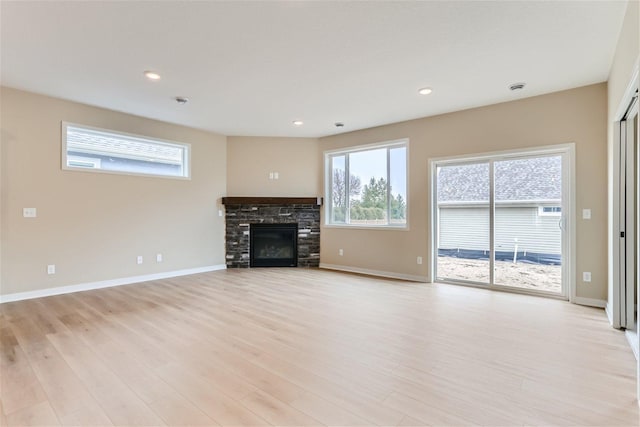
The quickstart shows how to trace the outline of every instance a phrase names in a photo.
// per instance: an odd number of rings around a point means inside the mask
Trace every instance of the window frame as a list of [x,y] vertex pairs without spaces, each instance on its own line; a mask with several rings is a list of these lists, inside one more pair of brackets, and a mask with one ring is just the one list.
[[[409,192],[410,186],[410,174],[409,170],[410,148],[410,141],[408,137],[394,140],[324,151],[324,188],[325,192],[324,217],[323,226],[329,228],[367,229],[384,230],[409,231],[410,227],[410,220],[409,216],[410,208]],[[350,206],[350,201],[348,184],[349,164],[349,155],[355,153],[377,150],[380,149],[387,149],[386,173],[387,191],[387,223],[378,225],[374,224],[354,224],[347,222]],[[390,149],[394,148],[405,148],[405,222],[402,224],[393,224],[389,222],[391,214],[391,199],[389,195],[391,167],[390,158]],[[345,195],[346,199],[345,218],[345,223],[337,223],[331,222],[333,205],[332,190],[333,173],[332,162],[332,157],[345,155]]]
[[[125,132],[74,123],[63,121],[61,123],[61,169],[66,171],[99,173],[121,175],[149,177],[184,180],[191,180],[191,144]],[[104,133],[116,137],[122,137],[128,139],[137,139],[147,143],[153,143],[167,146],[178,147],[182,149],[182,161],[183,175],[170,175],[129,171],[107,170],[88,167],[72,166],[68,165],[67,136],[67,132],[68,128],[78,128],[84,130]]]

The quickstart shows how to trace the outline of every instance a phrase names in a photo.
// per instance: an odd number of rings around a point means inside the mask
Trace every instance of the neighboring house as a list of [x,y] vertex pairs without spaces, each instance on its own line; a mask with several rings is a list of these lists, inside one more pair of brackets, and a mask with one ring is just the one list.
[[[562,215],[561,208],[561,158],[556,156],[495,162],[495,236],[496,258],[550,264],[560,264]],[[438,254],[442,256],[453,256],[463,258],[489,258],[489,164],[446,166],[439,168],[437,181],[438,219]]]

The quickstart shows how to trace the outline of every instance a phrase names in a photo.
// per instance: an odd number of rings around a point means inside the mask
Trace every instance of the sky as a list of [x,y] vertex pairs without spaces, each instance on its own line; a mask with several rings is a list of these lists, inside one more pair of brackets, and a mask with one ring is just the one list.
[[[350,174],[359,176],[363,187],[369,182],[371,177],[375,177],[377,181],[380,177],[386,177],[386,148],[352,153],[350,155]],[[391,164],[391,185],[393,194],[401,193],[406,201],[406,147],[391,149],[391,154],[390,158]]]

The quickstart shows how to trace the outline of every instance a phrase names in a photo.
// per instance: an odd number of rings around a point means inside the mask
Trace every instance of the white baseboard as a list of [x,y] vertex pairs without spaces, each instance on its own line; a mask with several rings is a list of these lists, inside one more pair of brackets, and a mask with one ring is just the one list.
[[613,327],[613,315],[611,303],[607,302],[605,308],[605,312],[609,321],[609,322]]
[[582,297],[575,297],[572,302],[576,304],[600,308],[606,308],[607,306],[607,301],[599,299],[595,299]]
[[226,269],[226,264],[216,265],[187,269],[144,275],[121,278],[60,287],[24,292],[0,295],[0,303],[4,303],[70,293],[111,287],[169,278]]
[[639,356],[640,356],[640,352],[638,340],[638,335],[637,331],[633,331],[625,330],[625,335],[629,344],[630,344],[636,360],[638,360]]
[[405,280],[419,282],[427,282],[428,280],[426,276],[413,275],[391,272],[368,269],[356,267],[332,264],[320,263],[319,268],[333,270],[362,274],[381,277]]

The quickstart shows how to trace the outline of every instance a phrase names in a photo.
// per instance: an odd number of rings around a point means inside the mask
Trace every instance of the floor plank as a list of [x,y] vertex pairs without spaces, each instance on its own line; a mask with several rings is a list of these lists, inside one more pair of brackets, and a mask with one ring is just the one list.
[[33,405],[13,412],[7,416],[7,426],[25,427],[26,426],[35,426],[39,427],[46,426],[59,426],[60,423],[51,406],[47,400],[38,404]]
[[11,328],[3,325],[0,329],[0,399],[2,402],[4,412],[7,416],[19,410],[27,408],[32,408],[41,403],[48,403],[46,394],[41,384],[34,373],[23,348],[19,344]]
[[330,425],[337,426],[498,425],[640,425],[635,390],[635,360],[623,334],[609,327],[603,310],[573,305],[562,301],[439,284],[421,284],[312,269],[255,269],[221,271],[0,305],[0,424],[5,425]]

